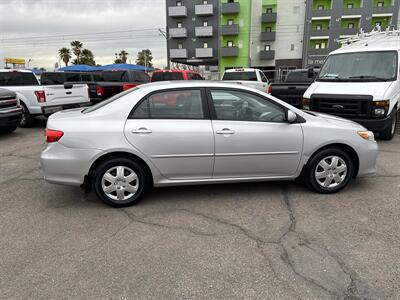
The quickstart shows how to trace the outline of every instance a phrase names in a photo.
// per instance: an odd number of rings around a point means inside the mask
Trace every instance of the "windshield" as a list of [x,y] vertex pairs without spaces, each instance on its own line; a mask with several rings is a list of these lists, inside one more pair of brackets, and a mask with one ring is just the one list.
[[256,72],[252,71],[250,72],[228,72],[224,73],[222,80],[230,80],[249,81],[257,81],[257,77]]
[[114,96],[87,108],[82,111],[84,113],[89,113],[97,110],[102,107],[103,107],[128,94],[139,89],[139,87],[135,87],[127,90],[115,95]]
[[319,74],[318,81],[392,81],[396,80],[397,66],[397,53],[394,51],[379,51],[374,52],[363,52],[338,54],[330,55],[324,64]]

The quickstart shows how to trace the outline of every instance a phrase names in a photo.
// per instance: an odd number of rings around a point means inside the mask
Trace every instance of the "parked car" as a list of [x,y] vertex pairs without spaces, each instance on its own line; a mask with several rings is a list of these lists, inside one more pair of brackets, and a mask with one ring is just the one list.
[[18,101],[16,93],[5,89],[0,88],[0,133],[11,133],[17,128],[22,116],[22,110]]
[[164,81],[186,80],[204,80],[204,78],[198,73],[194,71],[186,70],[155,70],[152,75],[151,80],[151,82]]
[[224,81],[240,84],[257,89],[264,92],[267,92],[269,87],[269,81],[265,75],[261,70],[248,68],[244,69],[240,68],[238,69],[229,69],[224,72],[222,79]]
[[61,110],[89,105],[90,101],[88,97],[88,86],[84,84],[71,84],[44,86],[40,85],[37,79],[32,71],[24,70],[20,70],[0,69],[0,87],[4,87],[16,93],[18,101],[20,101],[23,114],[20,123],[20,127],[30,127],[37,116],[47,116],[57,111]]
[[400,31],[387,31],[358,36],[344,42],[342,47],[330,53],[322,67],[316,80],[305,92],[303,103],[304,108],[314,111],[323,112],[350,119],[361,124],[370,130],[379,134],[380,138],[387,140],[392,139],[396,131],[398,112],[400,108],[400,78],[399,74],[400,36]]
[[[48,146],[41,154],[41,163],[45,179],[52,183],[89,187],[93,186],[96,193],[105,203],[115,206],[129,205],[137,202],[151,186],[162,186],[272,180],[292,180],[302,177],[310,188],[321,193],[334,193],[345,187],[353,178],[374,174],[378,148],[373,135],[359,124],[333,116],[302,111],[268,94],[252,88],[220,82],[192,81],[180,81],[148,84],[126,91],[92,107],[59,112],[48,118],[46,133]],[[167,95],[184,100],[173,105],[159,101]]]
[[41,85],[58,85],[66,83],[87,83],[99,81],[101,80],[101,73],[97,72],[71,72],[43,72],[40,76],[40,81]]
[[268,92],[272,95],[298,108],[302,109],[303,100],[303,96],[305,92],[315,79],[318,73],[311,69],[300,69],[289,72],[284,82],[285,83],[274,83],[270,84]]

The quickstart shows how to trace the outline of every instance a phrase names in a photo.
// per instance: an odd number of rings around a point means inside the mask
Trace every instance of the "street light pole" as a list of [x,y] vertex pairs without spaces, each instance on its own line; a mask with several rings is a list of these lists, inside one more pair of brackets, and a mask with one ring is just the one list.
[[170,37],[169,32],[169,28],[170,27],[166,26],[166,30],[158,29],[161,34],[163,35],[166,40],[167,52],[167,69],[170,69],[170,54],[169,43]]

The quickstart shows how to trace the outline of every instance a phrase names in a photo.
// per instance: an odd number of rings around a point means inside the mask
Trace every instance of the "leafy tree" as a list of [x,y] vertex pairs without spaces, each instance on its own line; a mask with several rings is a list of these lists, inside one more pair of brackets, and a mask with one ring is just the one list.
[[77,41],[72,41],[70,44],[72,48],[72,50],[75,56],[76,56],[76,61],[75,59],[76,64],[80,64],[80,57],[82,50],[83,44],[79,41],[75,40]]
[[143,49],[142,51],[138,52],[136,62],[136,64],[144,66],[151,68],[153,67],[152,60],[153,58],[151,50],[147,49]]
[[115,58],[114,63],[126,63],[129,53],[128,54],[125,50],[121,50],[120,53],[115,53],[116,60]]
[[64,47],[62,48],[58,51],[60,59],[65,63],[65,66],[68,66],[68,62],[69,62],[72,56],[71,55],[70,49]]

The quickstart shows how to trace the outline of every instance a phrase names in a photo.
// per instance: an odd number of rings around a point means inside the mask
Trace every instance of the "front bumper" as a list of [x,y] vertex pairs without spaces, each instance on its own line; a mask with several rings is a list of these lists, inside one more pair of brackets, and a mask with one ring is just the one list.
[[58,142],[47,144],[47,148],[43,150],[41,154],[40,160],[45,180],[51,183],[66,185],[81,186],[84,182],[85,175],[87,175],[94,160],[103,152],[97,149],[76,149],[67,147]]
[[388,116],[382,119],[350,119],[353,121],[358,123],[363,126],[369,130],[374,132],[378,132],[383,131],[392,125],[392,121],[391,116]]
[[62,105],[46,106],[41,108],[41,113],[46,116],[48,116],[56,112],[68,109],[70,109],[88,106],[92,105],[92,103],[90,102],[84,102],[82,103],[66,104]]
[[19,107],[15,108],[13,108],[5,110],[0,111],[0,127],[8,127],[17,126],[19,123],[21,119],[22,115],[22,109]]
[[357,153],[359,160],[359,165],[357,177],[362,177],[374,175],[376,172],[376,163],[377,157],[379,153],[379,150],[377,142],[367,141],[362,141],[357,147]]

